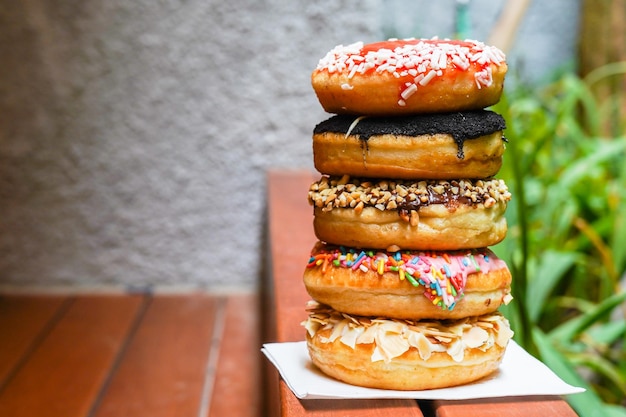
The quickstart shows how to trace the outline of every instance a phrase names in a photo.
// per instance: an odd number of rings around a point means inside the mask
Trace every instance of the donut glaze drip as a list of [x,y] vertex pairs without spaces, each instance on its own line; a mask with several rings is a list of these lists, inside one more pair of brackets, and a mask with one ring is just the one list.
[[507,268],[506,263],[500,259],[488,248],[460,251],[433,252],[415,251],[400,251],[396,252],[338,247],[318,243],[313,250],[307,268],[322,268],[322,273],[326,273],[333,268],[349,268],[357,272],[377,271],[380,276],[386,273],[394,273],[400,280],[404,280],[416,287],[421,286],[425,288],[424,294],[433,304],[443,309],[452,310],[456,304],[463,296],[468,276],[479,272],[488,273],[493,270]]
[[421,114],[408,116],[386,117],[363,117],[355,124],[355,117],[350,115],[336,115],[318,124],[314,129],[314,134],[320,134],[328,132],[335,133],[343,133],[356,136],[361,140],[366,141],[373,136],[383,135],[406,136],[412,136],[442,134],[448,134],[452,136],[458,147],[458,159],[464,159],[463,147],[464,141],[478,138],[505,129],[506,125],[504,118],[495,112],[486,110],[449,113]]

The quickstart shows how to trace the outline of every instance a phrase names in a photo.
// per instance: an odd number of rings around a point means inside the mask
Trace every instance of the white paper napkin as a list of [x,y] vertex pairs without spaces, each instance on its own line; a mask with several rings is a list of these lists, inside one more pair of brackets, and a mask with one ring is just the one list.
[[457,387],[419,391],[400,391],[364,388],[341,382],[327,376],[314,366],[310,360],[305,341],[300,342],[264,344],[261,350],[278,370],[283,379],[296,396],[301,399],[371,399],[378,398],[439,400],[459,400],[496,397],[538,395],[564,395],[584,392],[583,388],[574,387],[564,382],[546,366],[513,341],[510,342],[499,370],[491,376],[470,384]]

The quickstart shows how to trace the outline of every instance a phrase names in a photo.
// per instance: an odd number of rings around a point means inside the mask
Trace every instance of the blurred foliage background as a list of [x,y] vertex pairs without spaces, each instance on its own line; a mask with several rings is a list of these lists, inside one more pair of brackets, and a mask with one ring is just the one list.
[[567,400],[580,416],[626,416],[626,150],[624,89],[626,85],[626,2],[621,0],[587,0],[583,2],[578,72],[554,74],[554,80],[540,86],[528,86],[510,74],[514,82],[508,83],[502,100],[492,109],[504,116],[507,122],[506,137],[508,141],[503,166],[498,176],[507,182],[513,198],[507,210],[509,232],[506,240],[493,248],[508,264],[512,272],[514,301],[502,311],[510,318],[518,342],[569,383],[586,388],[585,393],[568,396]]

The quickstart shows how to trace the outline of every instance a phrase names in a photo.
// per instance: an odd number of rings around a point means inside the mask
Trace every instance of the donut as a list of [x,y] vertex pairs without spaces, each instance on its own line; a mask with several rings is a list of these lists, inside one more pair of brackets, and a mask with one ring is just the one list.
[[314,246],[303,276],[304,285],[309,295],[315,300],[336,310],[350,314],[368,316],[383,316],[399,319],[452,319],[487,314],[496,311],[500,305],[509,303],[512,298],[510,294],[511,274],[506,264],[488,248],[442,252],[402,251],[393,252],[340,247],[319,242]]
[[465,112],[443,113],[388,117],[369,117],[346,115],[337,115],[320,123],[314,128],[313,137],[314,166],[321,174],[338,175],[348,174],[353,176],[408,179],[427,179],[484,178],[496,175],[502,164],[502,156],[505,150],[505,139],[502,133],[506,123],[500,115],[491,111],[479,110]]
[[467,179],[451,180],[422,180],[418,181],[387,179],[354,178],[345,176],[325,176],[311,184],[308,195],[308,203],[313,206],[313,224],[316,237],[323,242],[351,247],[364,248],[434,250],[450,250],[480,248],[493,245],[503,240],[508,229],[504,213],[511,196],[505,183],[500,179],[471,180]]
[[455,320],[432,321],[428,320],[399,320],[349,315],[315,303],[310,307],[309,316],[302,324],[306,330],[306,342],[311,360],[323,373],[350,384],[372,388],[402,390],[422,390],[449,387],[470,383],[491,374],[497,370],[513,333],[507,320],[499,313],[471,317]]
[[505,54],[497,48],[472,40],[407,39],[403,40],[391,40],[368,44],[362,42],[336,46],[320,59],[311,76],[311,83],[319,101],[326,112],[339,114],[380,115],[392,115],[427,112],[450,112],[485,108],[498,102],[501,96],[507,67]]

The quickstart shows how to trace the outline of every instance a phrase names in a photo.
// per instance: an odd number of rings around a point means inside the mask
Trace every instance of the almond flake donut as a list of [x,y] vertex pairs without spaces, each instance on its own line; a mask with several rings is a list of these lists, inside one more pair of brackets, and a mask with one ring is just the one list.
[[512,299],[510,294],[511,274],[506,264],[487,248],[459,251],[434,252],[412,251],[384,251],[339,247],[318,242],[313,249],[303,277],[306,290],[314,300],[348,314],[371,316],[382,316],[399,319],[453,319],[481,315],[494,312],[503,304],[508,304]]
[[423,114],[389,117],[373,117],[346,115],[336,115],[318,124],[313,130],[313,151],[315,168],[324,175],[348,175],[379,178],[424,179],[484,178],[494,176],[500,169],[506,141],[502,132],[506,125],[503,117],[493,111],[477,110],[464,112]]
[[392,115],[427,112],[447,112],[485,108],[498,102],[502,92],[507,67],[505,54],[499,49],[474,40],[409,39],[403,40],[391,40],[364,45],[360,42],[345,46],[338,45],[326,54],[319,62],[311,77],[312,86],[323,108],[329,113],[371,115]]
[[382,389],[405,390],[422,390],[456,386],[472,382],[491,374],[498,369],[509,341],[513,334],[505,317],[497,313],[454,320],[432,321],[395,320],[384,318],[353,316],[313,302],[309,308],[309,318],[302,323],[306,330],[307,346],[311,360],[321,371],[334,378],[354,385]]
[[504,213],[511,196],[503,180],[496,179],[474,180],[465,179],[453,180],[426,180],[416,181],[406,180],[354,178],[343,176],[324,176],[309,187],[308,201],[314,208],[314,231],[317,238],[326,243],[362,248],[433,250],[452,250],[488,247],[501,241],[506,235],[507,225]]

